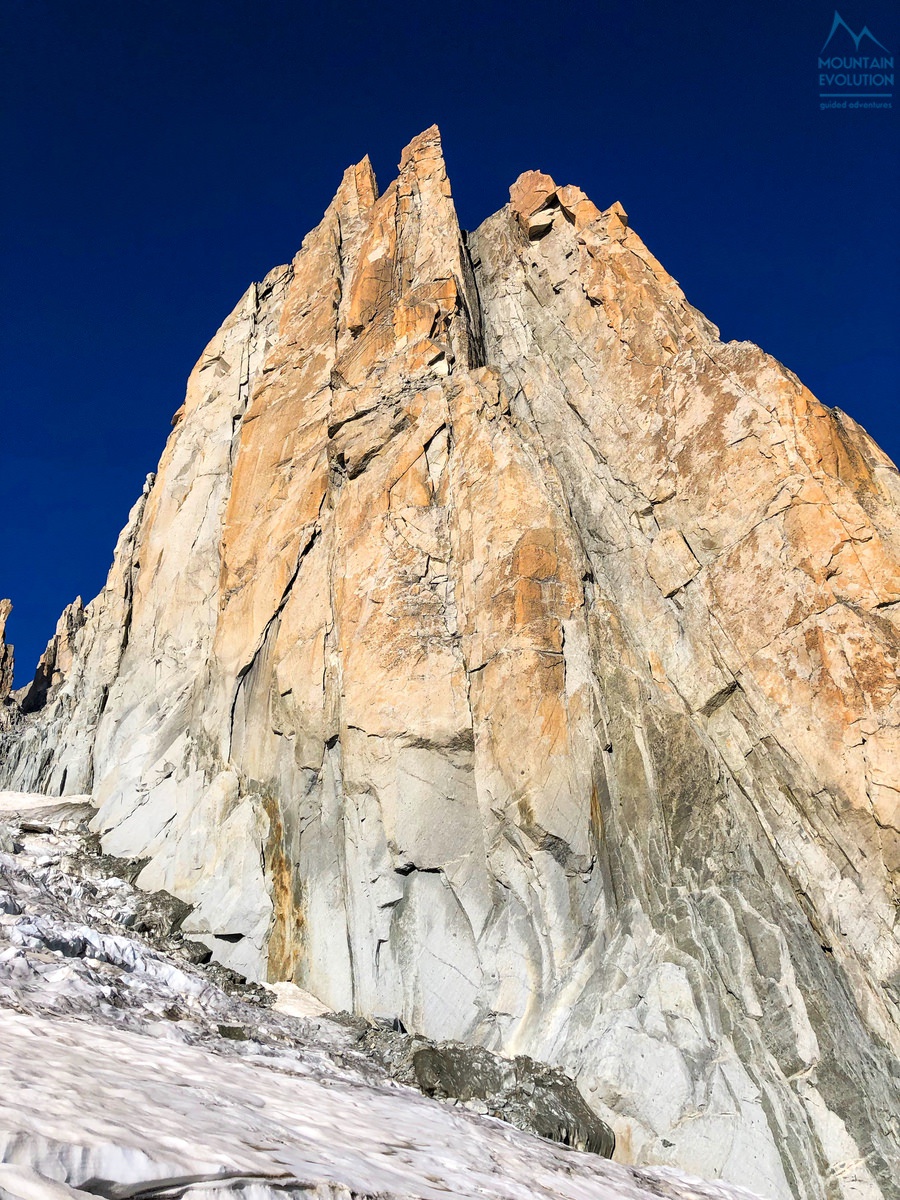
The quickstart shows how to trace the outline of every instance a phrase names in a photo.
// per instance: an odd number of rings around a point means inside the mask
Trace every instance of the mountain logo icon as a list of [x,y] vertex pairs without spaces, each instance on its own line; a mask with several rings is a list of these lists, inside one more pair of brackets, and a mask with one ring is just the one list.
[[827,39],[822,48],[823,53],[839,29],[843,28],[853,41],[857,52],[863,38],[867,37],[877,46],[889,53],[884,45],[872,34],[867,25],[864,25],[859,34],[855,33],[835,9],[833,24]]

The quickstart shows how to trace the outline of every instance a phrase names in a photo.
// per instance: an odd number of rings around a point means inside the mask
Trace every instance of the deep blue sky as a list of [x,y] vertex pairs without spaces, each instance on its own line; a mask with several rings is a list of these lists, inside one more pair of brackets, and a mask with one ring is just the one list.
[[[899,459],[898,360],[900,185],[897,112],[819,112],[816,58],[833,20],[834,0],[550,3],[331,4],[292,0],[0,0],[4,338],[0,451],[0,596],[12,597],[19,683],[29,676],[63,606],[77,594],[93,597],[105,578],[116,536],[148,470],[154,469],[193,361],[249,283],[291,256],[327,206],[345,166],[370,152],[382,187],[392,178],[401,146],[434,120],[440,124],[461,222],[470,229],[503,204],[518,173],[534,166],[583,187],[601,207],[622,200],[637,231],[724,336],[752,339],[794,369],[824,402],[845,408]],[[853,30],[866,24],[889,50],[900,51],[900,11],[894,0],[836,0]]]

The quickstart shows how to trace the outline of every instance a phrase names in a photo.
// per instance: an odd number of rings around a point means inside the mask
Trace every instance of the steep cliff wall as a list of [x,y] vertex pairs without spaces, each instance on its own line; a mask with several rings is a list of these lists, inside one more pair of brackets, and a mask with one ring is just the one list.
[[431,1037],[462,1037],[563,1064],[618,1135],[621,1156],[726,1178],[776,1198],[887,1197],[898,1174],[899,832],[900,479],[895,468],[849,417],[820,405],[789,371],[750,344],[723,343],[633,232],[618,204],[601,213],[580,191],[530,171],[513,186],[510,204],[466,238],[458,226],[435,128],[405,150],[398,178],[380,198],[368,160],[348,170],[332,205],[292,262],[249,291],[199,360],[162,460],[120,539],[106,590],[82,612],[61,621],[72,654],[3,735],[3,784],[55,793],[93,792],[106,850],[147,860],[140,883],[172,891],[195,905],[186,927],[247,975],[297,981],[333,1007],[393,1015]]

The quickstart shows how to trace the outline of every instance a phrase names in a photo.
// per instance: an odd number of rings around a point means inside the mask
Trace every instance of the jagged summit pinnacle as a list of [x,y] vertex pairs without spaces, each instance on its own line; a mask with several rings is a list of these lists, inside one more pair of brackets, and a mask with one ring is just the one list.
[[[401,175],[411,176],[439,174],[446,180],[446,168],[444,163],[440,131],[436,123],[415,137],[403,149],[398,167]],[[359,162],[347,168],[330,207],[338,211],[346,207],[351,198],[355,198],[357,209],[353,215],[358,216],[372,206],[380,195],[376,178],[370,158],[367,153]]]
[[293,260],[247,293],[199,359],[156,475],[128,517],[105,590],[84,610],[68,659],[31,714],[5,703],[0,778],[8,786],[57,794],[92,793],[105,850],[142,860],[141,887],[168,890],[194,906],[184,929],[245,976],[298,983],[331,1008],[398,1017],[408,1030],[533,1056],[570,1070],[595,1111],[616,1130],[620,1158],[727,1178],[774,1200],[886,1199],[897,1175],[898,944],[900,699],[900,475],[869,437],[844,414],[824,408],[790,372],[750,343],[724,343],[639,238],[619,203],[601,209],[577,189],[530,170],[512,185],[510,204],[462,238],[435,127],[405,149],[398,176],[380,195],[368,159],[347,170],[334,201]]
[[400,157],[399,168],[402,173],[412,163],[418,163],[427,160],[443,168],[443,154],[441,133],[437,124],[433,124],[412,139],[404,148]]

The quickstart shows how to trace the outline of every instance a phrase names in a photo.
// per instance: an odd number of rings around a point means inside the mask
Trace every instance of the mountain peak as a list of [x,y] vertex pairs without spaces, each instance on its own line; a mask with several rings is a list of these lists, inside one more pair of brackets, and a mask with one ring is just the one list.
[[429,162],[439,162],[443,167],[443,153],[441,136],[438,124],[434,124],[413,138],[402,151],[399,166],[400,171],[405,171],[412,163]]
[[464,238],[459,228],[436,126],[404,149],[397,178],[379,195],[368,158],[346,171],[334,201],[291,263],[251,288],[200,357],[157,471],[128,517],[104,592],[63,619],[31,712],[8,700],[0,740],[0,785],[53,794],[91,793],[105,851],[141,860],[140,886],[169,891],[193,907],[183,929],[242,976],[303,986],[330,1008],[395,1019],[414,1034],[530,1056],[573,1073],[595,1113],[616,1131],[620,1158],[723,1177],[775,1200],[887,1200],[897,1175],[884,1114],[897,1111],[898,1012],[892,990],[900,966],[895,907],[900,890],[900,691],[900,474],[859,426],[820,404],[792,373],[753,344],[722,341],[632,229],[620,203],[598,207],[578,188],[529,170],[512,185],[509,204]]

